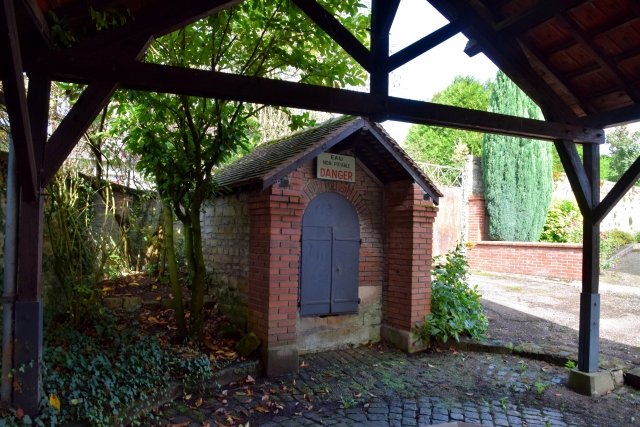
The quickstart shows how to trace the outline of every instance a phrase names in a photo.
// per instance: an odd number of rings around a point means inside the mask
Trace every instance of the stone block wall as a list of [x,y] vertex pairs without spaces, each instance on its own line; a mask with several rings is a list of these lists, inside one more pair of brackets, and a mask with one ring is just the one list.
[[248,284],[249,264],[249,226],[248,195],[244,193],[221,196],[206,204],[202,215],[203,251],[207,271],[213,275],[210,291],[217,299],[221,310],[233,324],[244,330],[247,324]]

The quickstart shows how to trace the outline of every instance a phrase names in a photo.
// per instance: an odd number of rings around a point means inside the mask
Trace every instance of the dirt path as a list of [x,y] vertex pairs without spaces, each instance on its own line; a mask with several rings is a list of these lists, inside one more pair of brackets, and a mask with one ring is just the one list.
[[[525,342],[530,342],[542,345],[562,346],[577,349],[578,341],[579,299],[581,288],[581,282],[568,282],[523,276],[475,272],[469,280],[472,285],[477,284],[479,292],[483,295],[482,302],[489,318],[489,332],[491,337],[519,344]],[[640,365],[640,336],[638,332],[640,325],[640,276],[617,270],[602,275],[600,284],[601,300],[600,349],[601,353],[625,362]],[[640,253],[635,253],[638,257],[637,262],[629,258],[629,263],[634,266],[640,265]]]

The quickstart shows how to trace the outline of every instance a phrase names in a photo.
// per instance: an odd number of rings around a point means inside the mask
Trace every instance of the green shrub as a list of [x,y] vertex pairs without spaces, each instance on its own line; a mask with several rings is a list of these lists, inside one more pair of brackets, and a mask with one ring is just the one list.
[[[162,337],[151,336],[122,324],[117,324],[113,314],[107,313],[87,328],[86,333],[80,332],[69,322],[54,325],[48,328],[45,338],[43,353],[43,394],[39,409],[40,415],[35,421],[38,426],[54,427],[76,420],[87,420],[91,426],[99,427],[111,426],[132,415],[134,425],[140,425],[135,409],[159,392],[164,392],[172,381],[182,381],[186,384],[204,383],[212,374],[211,363],[206,356],[186,348],[169,346]],[[0,426],[21,425],[11,413],[5,420],[0,419]],[[52,405],[49,399],[53,394],[61,401],[59,410]],[[127,323],[136,322],[132,317]],[[147,417],[155,416],[150,412]]]
[[632,234],[618,229],[614,229],[608,233],[610,239],[611,239],[615,242],[620,246],[636,243],[636,239]]
[[550,206],[540,238],[540,241],[558,243],[581,243],[582,239],[582,217],[576,205],[572,201],[564,200],[559,201],[554,201]]
[[[431,313],[426,317],[423,325],[416,323],[416,327],[413,331],[413,336],[419,341],[427,342],[432,338],[447,341],[450,336],[459,341],[460,335],[467,335],[475,339],[485,339],[488,322],[480,302],[481,295],[477,291],[477,286],[472,287],[467,283],[468,277],[468,264],[460,244],[455,249],[446,254],[446,262],[435,266],[432,276]],[[441,257],[437,257],[433,260],[438,261]]]

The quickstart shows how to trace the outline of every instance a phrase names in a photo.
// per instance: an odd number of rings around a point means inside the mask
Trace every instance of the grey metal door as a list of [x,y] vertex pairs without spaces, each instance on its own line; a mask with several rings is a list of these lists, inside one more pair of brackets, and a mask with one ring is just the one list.
[[358,312],[358,289],[360,232],[358,216],[352,204],[343,196],[336,193],[325,193],[314,198],[305,211],[302,224],[302,250],[300,298],[301,315],[319,315]]

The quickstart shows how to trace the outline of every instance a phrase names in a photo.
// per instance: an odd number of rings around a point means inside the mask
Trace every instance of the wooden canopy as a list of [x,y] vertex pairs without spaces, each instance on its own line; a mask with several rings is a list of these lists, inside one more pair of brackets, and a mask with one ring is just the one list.
[[[636,161],[602,202],[599,193],[599,145],[605,141],[602,128],[640,120],[640,2],[633,0],[427,0],[451,22],[395,54],[389,55],[389,32],[400,0],[372,0],[371,49],[366,48],[329,12],[314,0],[292,0],[306,16],[324,30],[371,75],[369,93],[139,62],[152,40],[243,0],[27,0],[0,0],[0,75],[3,81],[4,97],[10,119],[21,188],[16,317],[34,319],[41,313],[40,282],[43,189],[116,89],[120,87],[242,101],[363,116],[378,122],[387,119],[549,140],[555,144],[584,218],[583,292],[581,297],[579,369],[587,373],[598,370],[599,291],[598,287],[599,224],[640,176],[640,160]],[[482,51],[540,106],[547,122],[389,97],[389,73],[462,31],[470,41],[465,51],[471,56]],[[89,3],[97,11],[114,8],[133,15],[125,24],[94,34],[83,34],[86,38],[72,47],[62,49],[52,41],[52,12],[79,33],[90,21]],[[55,132],[47,139],[47,117],[51,79],[89,84]],[[14,367],[37,359],[41,344],[41,314],[39,319],[15,329]],[[23,392],[14,394],[14,402],[33,415],[39,400],[38,376],[24,373],[20,377]],[[584,162],[578,157],[575,142],[584,144]],[[23,74],[26,70],[29,80],[29,97],[27,101]]]

